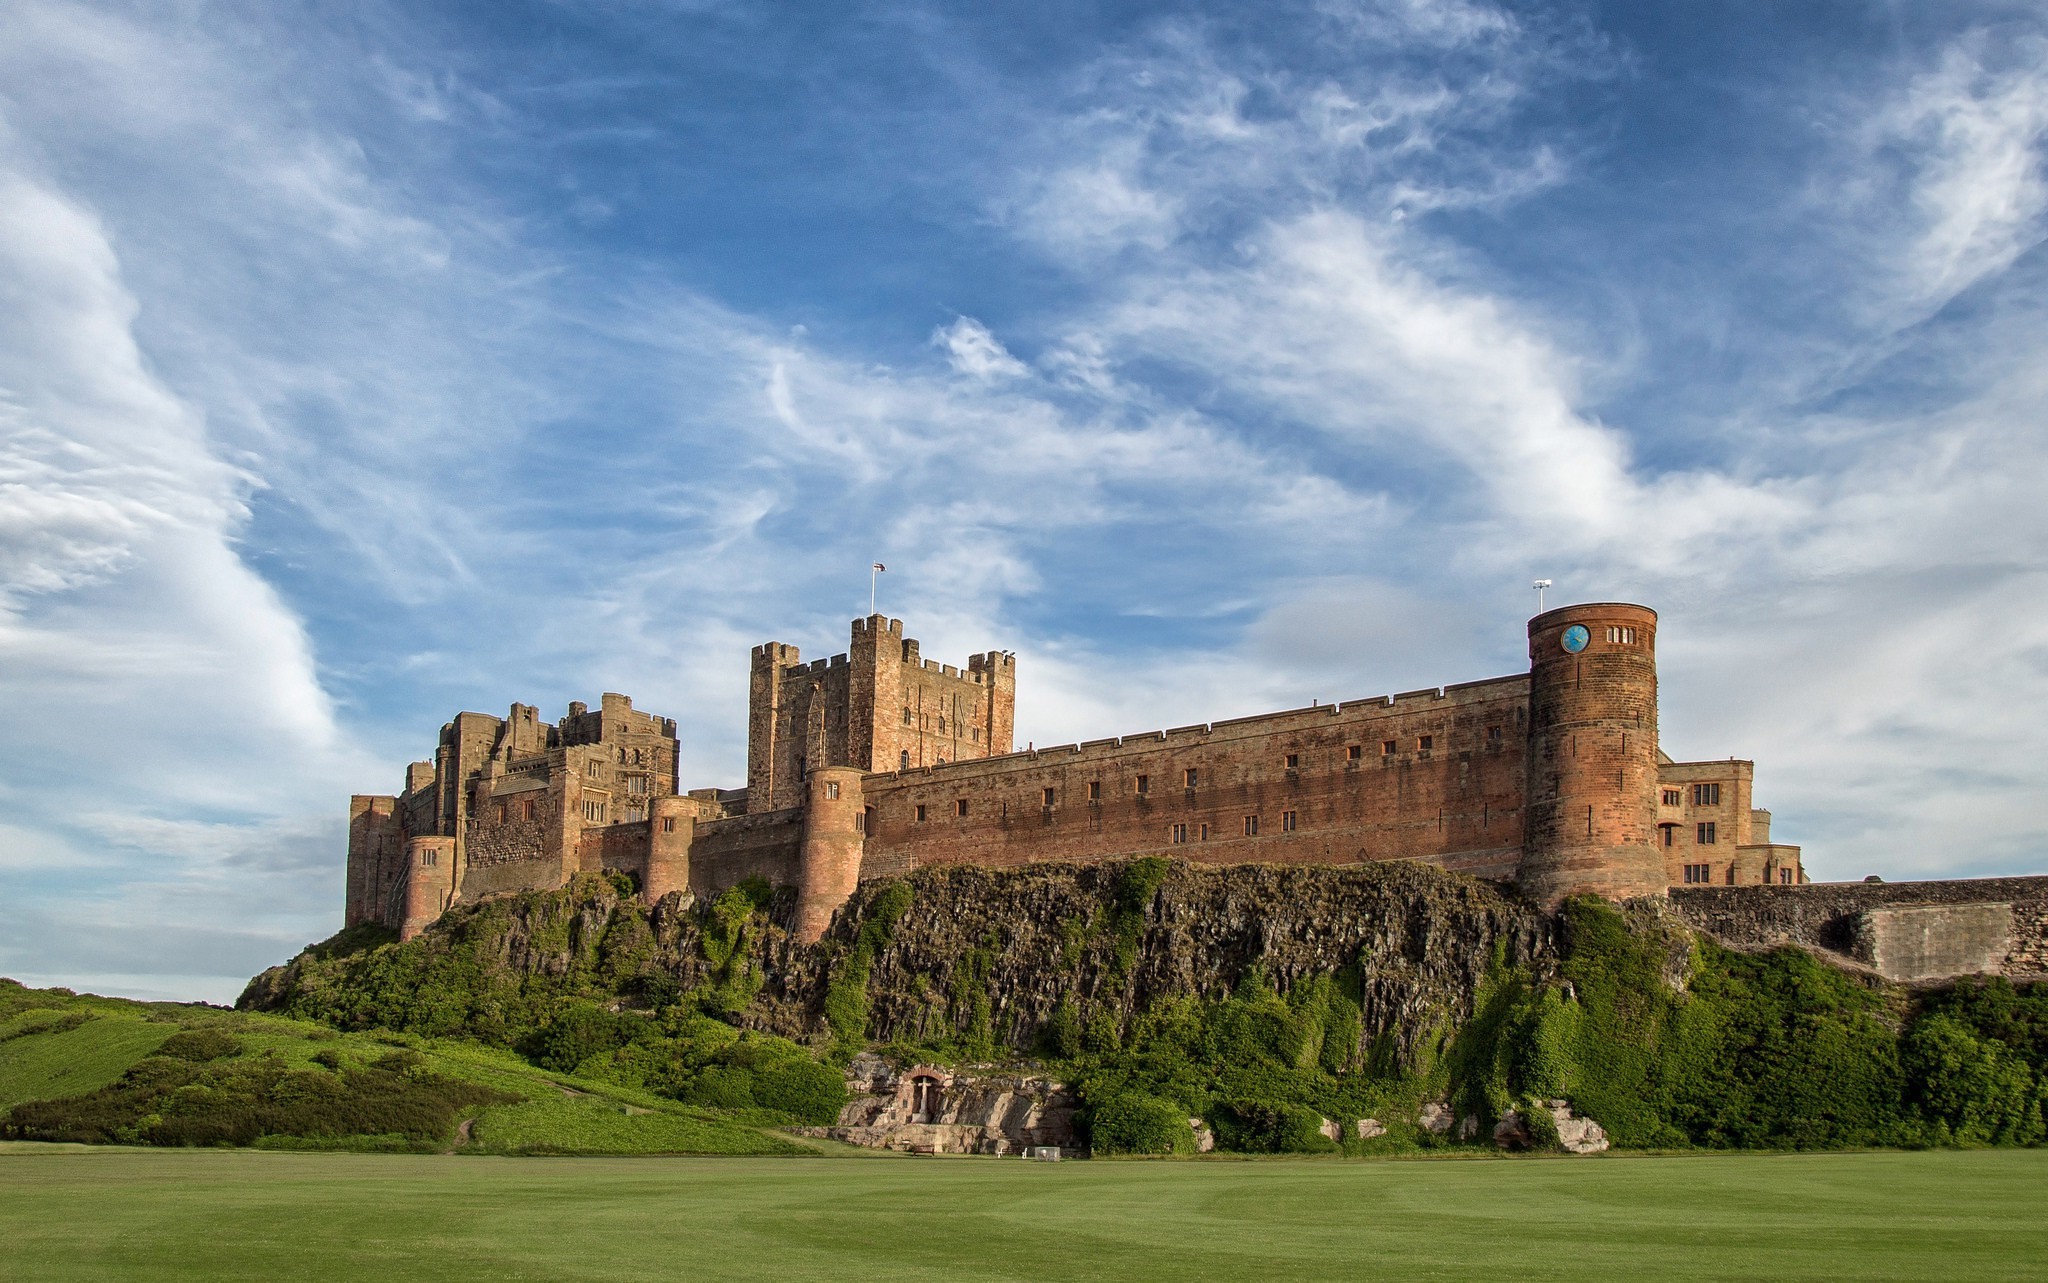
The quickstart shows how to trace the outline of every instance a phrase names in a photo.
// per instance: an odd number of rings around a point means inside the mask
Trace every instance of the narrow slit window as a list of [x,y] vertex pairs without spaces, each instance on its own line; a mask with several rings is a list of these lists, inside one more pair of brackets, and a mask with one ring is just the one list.
[[1191,790],[1197,786],[1198,774],[1198,768],[1185,768],[1184,775],[1184,787]]
[[1101,780],[1091,780],[1088,786],[1088,799],[1092,804],[1101,801]]
[[927,822],[927,807],[923,804],[917,804],[914,809],[914,822],[920,824]]
[[1056,799],[1056,790],[1052,787],[1045,787],[1042,791],[1042,805],[1049,809],[1054,807]]
[[1149,792],[1149,775],[1140,774],[1135,777],[1134,786],[1134,792],[1141,797]]
[[969,803],[967,799],[956,799],[955,806],[955,811],[956,817],[964,818],[968,816],[969,812]]

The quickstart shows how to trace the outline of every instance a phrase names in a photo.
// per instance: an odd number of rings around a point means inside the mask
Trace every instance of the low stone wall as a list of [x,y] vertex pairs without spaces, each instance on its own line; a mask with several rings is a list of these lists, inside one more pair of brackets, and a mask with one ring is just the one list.
[[1673,887],[1669,899],[1689,925],[1737,948],[1794,943],[1856,959],[1893,980],[1918,981],[1987,973],[2030,979],[2048,977],[2048,876],[1888,883],[1827,883],[1765,887]]

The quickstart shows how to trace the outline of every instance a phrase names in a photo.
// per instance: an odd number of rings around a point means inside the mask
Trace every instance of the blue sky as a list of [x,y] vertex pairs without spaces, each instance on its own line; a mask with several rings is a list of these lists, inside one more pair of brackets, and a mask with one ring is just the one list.
[[690,784],[741,782],[746,648],[771,638],[832,654],[884,560],[883,605],[939,656],[1004,646],[1020,653],[1019,738],[1051,743],[1516,671],[1536,575],[1562,600],[1638,599],[1662,611],[1663,742],[1676,757],[1755,757],[1761,801],[1820,878],[2048,872],[2042,761],[2048,761],[2048,250],[2048,22],[2036,4],[1492,5],[1466,0],[1192,6],[642,3],[14,3],[0,10],[0,713],[0,974],[111,992],[214,999],[338,925],[346,795],[391,790],[450,714],[622,692],[680,722]]

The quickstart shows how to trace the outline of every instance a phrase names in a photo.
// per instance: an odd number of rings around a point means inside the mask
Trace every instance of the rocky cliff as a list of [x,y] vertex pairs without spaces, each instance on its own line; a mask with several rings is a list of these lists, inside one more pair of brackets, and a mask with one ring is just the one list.
[[[489,981],[489,1009],[470,1018],[514,1019],[517,995],[611,989],[627,998],[664,989],[723,992],[735,1024],[800,1040],[819,1041],[834,1033],[827,1007],[865,972],[865,1042],[928,1045],[951,1042],[993,1054],[1031,1051],[1061,1021],[1125,1024],[1164,997],[1222,997],[1255,973],[1284,993],[1301,977],[1342,972],[1355,977],[1365,1046],[1384,1034],[1405,1050],[1421,1032],[1463,1020],[1490,964],[1542,964],[1556,952],[1555,921],[1496,886],[1420,864],[1380,864],[1352,868],[1200,867],[1163,860],[1101,865],[936,869],[862,887],[817,946],[798,945],[788,932],[788,897],[767,898],[759,914],[671,895],[649,909],[609,879],[583,878],[566,893],[527,893],[453,911],[421,937],[414,979],[454,966]],[[349,1023],[389,1023],[409,1001],[338,940],[255,978],[239,1003],[246,1008],[299,1011]],[[875,918],[885,899],[901,913],[889,924]]]

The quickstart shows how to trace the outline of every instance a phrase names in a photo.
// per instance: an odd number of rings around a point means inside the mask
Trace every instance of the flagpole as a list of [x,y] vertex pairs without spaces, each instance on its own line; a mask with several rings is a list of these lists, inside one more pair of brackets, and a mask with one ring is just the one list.
[[875,561],[871,566],[871,586],[870,617],[876,614],[876,584],[879,574],[886,570],[885,564]]

